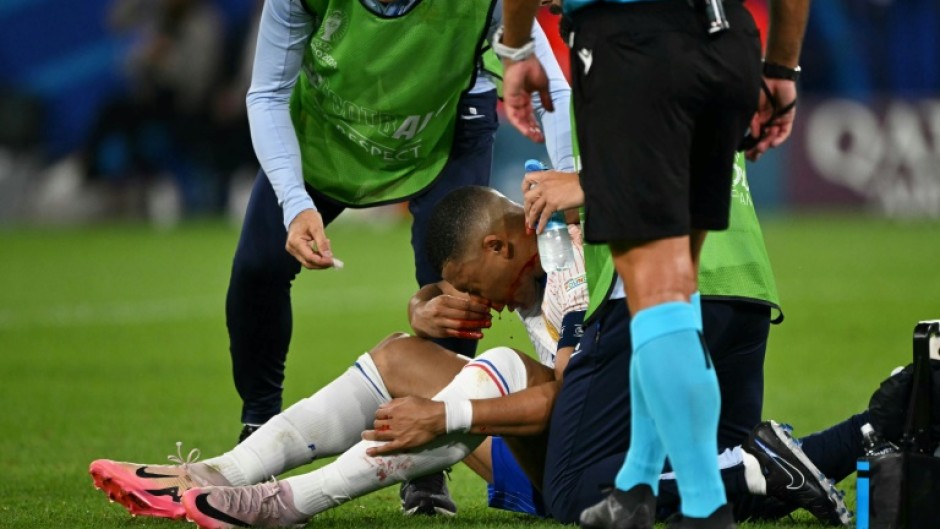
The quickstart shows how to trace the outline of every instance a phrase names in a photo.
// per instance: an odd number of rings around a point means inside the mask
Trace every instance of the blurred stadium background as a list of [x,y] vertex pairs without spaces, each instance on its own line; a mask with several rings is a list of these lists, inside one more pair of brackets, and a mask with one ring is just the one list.
[[[129,519],[90,487],[86,464],[98,457],[161,462],[179,439],[212,455],[231,446],[238,431],[238,401],[230,381],[223,304],[239,217],[255,170],[242,106],[246,63],[259,2],[255,0],[4,0],[0,5],[0,198],[0,469],[0,527],[171,527],[172,523]],[[869,395],[892,367],[910,361],[910,332],[918,319],[940,318],[940,5],[934,0],[822,0],[814,2],[803,55],[803,76],[798,125],[789,143],[749,168],[751,186],[779,283],[787,321],[772,330],[767,366],[766,416],[795,424],[798,435],[822,428],[865,406]],[[399,207],[340,220],[329,232],[347,270],[301,274],[294,291],[295,331],[284,402],[300,399],[344,370],[356,356],[391,331],[406,328],[405,301],[413,289],[407,221]],[[316,525],[406,527],[435,523],[400,519],[394,491],[387,491],[317,519]],[[485,511],[482,489],[459,467],[451,484],[461,509],[460,523],[469,527],[552,526],[548,523]],[[499,131],[493,185],[516,197],[521,161],[542,153],[506,126]],[[489,333],[482,346],[505,344],[528,350],[523,329],[506,316]],[[766,27],[766,1],[747,0],[762,27]],[[543,12],[540,20],[552,36],[556,21]],[[207,50],[205,62],[194,60],[189,48]],[[745,527],[790,527],[793,522]],[[854,478],[842,483],[853,497]]]
[[[212,215],[242,207],[237,198],[255,171],[242,102],[247,80],[259,0],[5,0],[0,7],[0,185],[0,222],[77,221],[142,216],[169,223],[180,217]],[[803,54],[802,98],[797,130],[788,145],[751,168],[753,193],[761,211],[833,208],[871,211],[891,217],[940,217],[940,108],[937,97],[940,81],[940,4],[932,0],[837,0],[814,3]],[[519,160],[541,152],[505,126],[500,133],[493,183],[515,195]],[[541,18],[565,68],[568,62],[552,16],[544,12]],[[746,1],[763,29],[767,21],[766,0]]]

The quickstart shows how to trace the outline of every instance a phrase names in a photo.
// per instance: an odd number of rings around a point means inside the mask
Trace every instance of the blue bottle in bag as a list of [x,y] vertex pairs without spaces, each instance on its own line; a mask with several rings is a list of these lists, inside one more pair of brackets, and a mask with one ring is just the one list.
[[855,513],[856,529],[869,529],[869,515],[870,463],[868,459],[862,458],[857,461],[856,500],[856,509]]
[[856,529],[869,529],[870,521],[871,463],[873,458],[896,453],[900,450],[896,445],[881,437],[874,429],[870,423],[866,423],[861,428],[863,443],[864,458],[858,460],[857,464],[856,499]]

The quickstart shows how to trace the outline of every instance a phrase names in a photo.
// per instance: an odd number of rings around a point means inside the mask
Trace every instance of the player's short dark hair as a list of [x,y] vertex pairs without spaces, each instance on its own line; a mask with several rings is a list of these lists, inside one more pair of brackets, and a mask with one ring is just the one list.
[[490,188],[478,186],[466,186],[451,191],[435,206],[430,218],[425,240],[426,253],[432,267],[439,275],[447,262],[461,257],[474,238],[480,236],[480,222],[489,222],[488,210],[493,201],[500,196]]

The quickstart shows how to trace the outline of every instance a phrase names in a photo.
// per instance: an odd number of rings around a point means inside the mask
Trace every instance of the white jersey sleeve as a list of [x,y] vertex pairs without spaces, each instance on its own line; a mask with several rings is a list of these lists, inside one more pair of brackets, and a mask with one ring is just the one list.
[[541,363],[549,367],[554,368],[555,354],[562,331],[563,320],[568,314],[587,311],[588,303],[588,294],[580,229],[575,225],[569,225],[569,230],[574,248],[574,265],[567,270],[552,272],[548,274],[540,306],[527,313],[519,312],[521,318]]
[[518,313],[521,319],[540,362],[550,368],[554,368],[555,355],[557,344],[557,339],[549,329],[542,313],[541,307],[538,307],[527,313],[520,311]]
[[573,312],[583,312],[587,310],[589,301],[580,228],[575,225],[568,225],[569,233],[571,237],[574,249],[574,261],[573,266],[566,270],[549,273],[544,298],[542,304],[542,312],[550,331],[554,334],[556,342],[561,336],[563,318]]

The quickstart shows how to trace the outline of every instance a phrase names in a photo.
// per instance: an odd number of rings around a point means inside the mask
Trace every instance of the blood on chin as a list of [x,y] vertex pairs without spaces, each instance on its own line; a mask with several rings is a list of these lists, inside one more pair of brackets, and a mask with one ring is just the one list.
[[492,308],[501,314],[505,309],[511,312],[521,309],[527,308],[527,305],[525,303],[519,302],[515,300],[504,304],[491,304],[491,308]]

